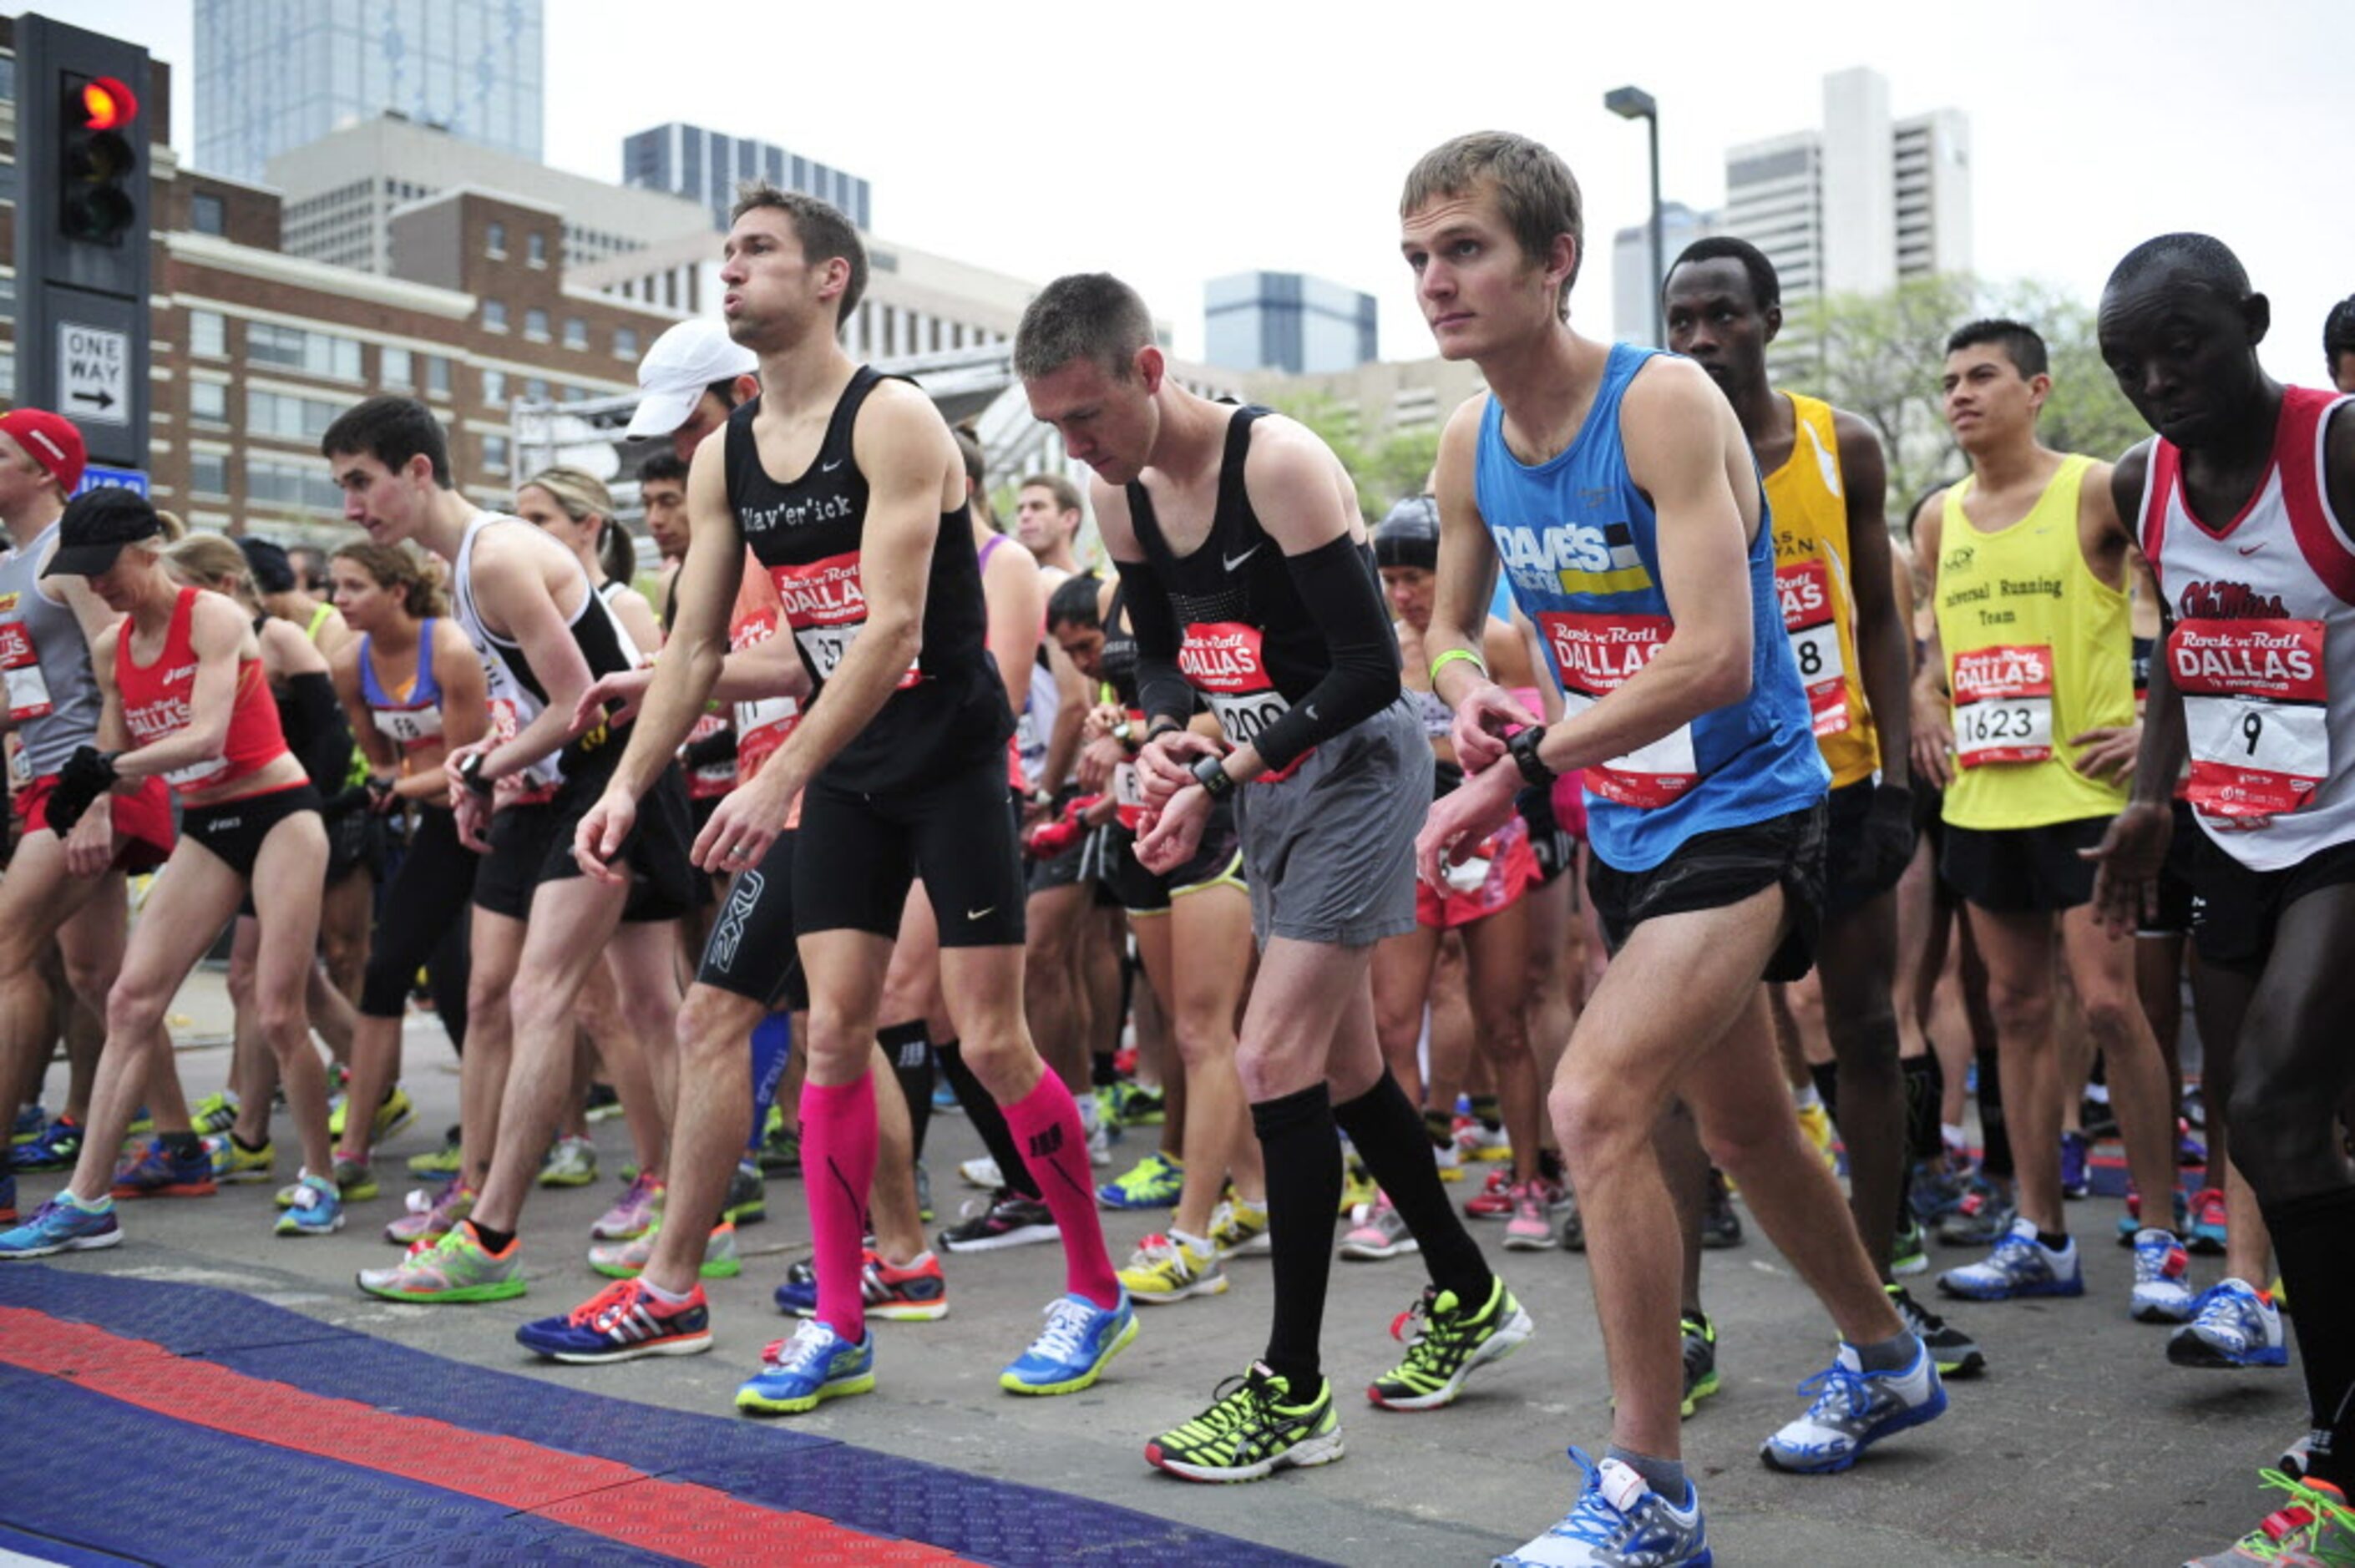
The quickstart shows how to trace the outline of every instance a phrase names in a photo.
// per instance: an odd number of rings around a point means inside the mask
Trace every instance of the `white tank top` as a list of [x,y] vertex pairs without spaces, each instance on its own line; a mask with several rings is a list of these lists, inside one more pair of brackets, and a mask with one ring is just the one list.
[[2174,621],[2166,648],[2169,673],[2183,700],[2192,768],[2186,794],[2203,830],[2232,857],[2258,873],[2282,870],[2328,846],[2355,841],[2355,548],[2329,509],[2324,464],[2329,416],[2352,399],[2306,388],[2287,388],[2276,431],[2272,470],[2239,516],[2212,525],[2190,513],[2183,492],[2179,450],[2162,439],[2154,443],[2140,514],[2141,540]]

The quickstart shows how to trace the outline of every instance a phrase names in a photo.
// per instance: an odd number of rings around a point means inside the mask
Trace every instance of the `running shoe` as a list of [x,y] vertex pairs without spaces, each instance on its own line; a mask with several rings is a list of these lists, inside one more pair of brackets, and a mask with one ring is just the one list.
[[274,1225],[276,1235],[295,1236],[330,1234],[344,1228],[343,1200],[333,1180],[304,1172],[290,1190],[291,1194]]
[[[612,1278],[629,1279],[640,1277],[650,1259],[660,1228],[658,1224],[641,1236],[624,1242],[591,1245],[587,1256],[591,1270]],[[705,1279],[737,1277],[742,1272],[735,1226],[724,1220],[709,1232],[698,1274]]]
[[1892,1242],[1891,1273],[1900,1278],[1926,1273],[1929,1266],[1924,1232],[1910,1212],[1904,1217]]
[[1273,1250],[1269,1213],[1265,1202],[1248,1203],[1236,1199],[1223,1200],[1213,1211],[1209,1238],[1216,1244],[1221,1258],[1270,1254]]
[[1091,1166],[1109,1168],[1113,1162],[1111,1145],[1118,1134],[1117,1126],[1103,1119],[1097,1099],[1092,1095],[1078,1097],[1074,1105],[1079,1113]]
[[665,1192],[661,1179],[640,1172],[635,1176],[621,1199],[591,1225],[591,1240],[603,1241],[631,1240],[646,1234],[658,1218]]
[[2091,1142],[2083,1132],[2064,1129],[2062,1134],[2061,1153],[2061,1182],[2064,1199],[2080,1200],[2088,1196],[2090,1192],[2089,1171]]
[[2186,1568],[2344,1568],[2355,1565],[2355,1515],[2343,1493],[2329,1482],[2294,1478],[2275,1471],[2259,1472],[2265,1485],[2288,1492],[2291,1500],[2229,1549],[2185,1563]]
[[2021,1216],[2014,1222],[1984,1261],[1946,1271],[1938,1278],[1938,1289],[1950,1296],[1977,1300],[2001,1300],[2032,1297],[2078,1297],[2084,1293],[2076,1242],[2072,1238],[2057,1252],[2041,1245],[2034,1223]]
[[82,1207],[67,1193],[61,1193],[38,1208],[30,1220],[0,1234],[0,1259],[33,1259],[69,1251],[102,1249],[119,1245],[123,1237],[112,1199],[102,1201],[104,1207],[93,1210]]
[[[333,1177],[344,1202],[364,1202],[378,1196],[379,1187],[368,1162],[338,1154],[334,1158]],[[276,1195],[276,1205],[282,1210],[295,1206],[302,1183],[300,1180],[281,1189]]]
[[1481,1191],[1464,1201],[1463,1210],[1468,1219],[1509,1219],[1514,1212],[1514,1186],[1510,1169],[1500,1168],[1490,1171]]
[[1163,1125],[1166,1120],[1166,1097],[1164,1092],[1123,1080],[1098,1092],[1099,1097],[1105,1104],[1113,1123],[1123,1128]]
[[963,1107],[957,1098],[954,1088],[944,1077],[935,1082],[932,1095],[932,1107],[935,1114],[963,1114]]
[[210,1158],[200,1143],[194,1151],[175,1154],[159,1137],[152,1137],[136,1143],[117,1166],[112,1176],[112,1195],[119,1199],[211,1196],[217,1192]]
[[1096,1195],[1100,1206],[1114,1211],[1173,1208],[1178,1202],[1183,1187],[1183,1160],[1156,1150],[1124,1174],[1097,1187]]
[[[156,1129],[150,1108],[143,1104],[135,1109],[132,1119],[125,1128],[125,1137],[139,1137],[154,1133]],[[282,1107],[282,1086],[280,1103]]]
[[1344,1235],[1338,1246],[1338,1255],[1348,1260],[1384,1260],[1419,1250],[1419,1244],[1385,1193],[1378,1193],[1377,1200],[1352,1212],[1353,1225]]
[[1349,1218],[1358,1208],[1374,1203],[1378,1197],[1378,1187],[1368,1170],[1353,1150],[1347,1150],[1344,1156],[1344,1181],[1337,1215],[1342,1218]]
[[29,1143],[37,1139],[47,1126],[48,1117],[37,1102],[29,1102],[19,1107],[12,1125],[11,1146]]
[[1721,1172],[1711,1168],[1708,1198],[1701,1226],[1701,1245],[1707,1250],[1722,1250],[1742,1245],[1744,1238],[1743,1226],[1732,1205],[1731,1190]]
[[1028,1395],[1054,1395],[1080,1392],[1093,1384],[1112,1358],[1136,1338],[1137,1327],[1133,1308],[1125,1295],[1114,1308],[1101,1308],[1077,1294],[1058,1298],[1045,1308],[1046,1326],[1024,1353],[1004,1370],[998,1383],[1008,1393]]
[[2179,1366],[2222,1370],[2276,1368],[2286,1365],[2286,1340],[2276,1305],[2243,1280],[2228,1278],[2201,1293],[2195,1303],[2190,1322],[2171,1334],[2167,1351],[2169,1362]]
[[2134,1251],[2135,1270],[2130,1300],[2130,1313],[2137,1320],[2150,1323],[2185,1323],[2195,1314],[2194,1294],[2188,1285],[2189,1253],[2172,1234],[2151,1227],[2138,1232]]
[[983,1252],[1060,1239],[1060,1226],[1046,1203],[1007,1189],[998,1189],[989,1199],[970,1201],[964,1205],[960,1223],[940,1232],[937,1239],[941,1247],[952,1253]]
[[1966,1335],[1914,1300],[1902,1287],[1891,1283],[1883,1287],[1905,1328],[1923,1342],[1943,1379],[1968,1378],[1985,1372],[1988,1361],[1980,1348]]
[[62,1113],[52,1118],[40,1135],[31,1141],[10,1147],[8,1164],[16,1172],[47,1172],[70,1170],[78,1159],[83,1130],[80,1122]]
[[2010,1231],[2017,1211],[2009,1198],[1994,1181],[1983,1176],[1975,1176],[1960,1204],[1939,1220],[1937,1236],[1943,1245],[1961,1246],[1990,1246]]
[[740,1160],[732,1175],[724,1199],[721,1216],[724,1221],[739,1225],[761,1222],[766,1218],[765,1181],[756,1162]]
[[1849,1469],[1869,1446],[1898,1432],[1927,1423],[1945,1412],[1949,1401],[1928,1351],[1917,1343],[1914,1358],[1902,1371],[1865,1372],[1852,1345],[1841,1344],[1831,1367],[1797,1385],[1799,1393],[1814,1396],[1808,1411],[1762,1444],[1761,1456],[1769,1467],[1792,1473],[1822,1474]]
[[1464,1161],[1491,1162],[1510,1160],[1513,1153],[1508,1136],[1500,1126],[1493,1127],[1476,1116],[1460,1116],[1454,1120],[1452,1132],[1459,1155]]
[[231,1132],[224,1131],[207,1135],[203,1139],[217,1183],[222,1185],[267,1181],[272,1178],[274,1165],[274,1144],[265,1143],[261,1150],[249,1150],[240,1146]]
[[[949,1307],[944,1274],[935,1254],[928,1250],[905,1266],[890,1264],[870,1245],[863,1253],[861,1291],[865,1315],[894,1321],[932,1321],[947,1316]],[[780,1311],[805,1318],[813,1317],[816,1309],[817,1291],[815,1271],[806,1260],[794,1263],[773,1297]]]
[[2093,1084],[2088,1086],[2081,1103],[2081,1125],[2088,1136],[2094,1139],[2116,1137],[2120,1127],[2105,1084]]
[[1703,1568],[1713,1562],[1696,1491],[1688,1481],[1684,1499],[1676,1505],[1650,1489],[1638,1472],[1618,1460],[1606,1458],[1598,1466],[1574,1446],[1567,1453],[1584,1473],[1583,1486],[1572,1510],[1547,1531],[1512,1552],[1492,1559],[1492,1568]]
[[1681,1420],[1693,1416],[1700,1400],[1720,1393],[1721,1384],[1716,1363],[1717,1335],[1712,1321],[1703,1313],[1691,1313],[1679,1318],[1682,1365],[1682,1391],[1679,1411]]
[[872,1330],[854,1344],[813,1318],[799,1324],[791,1338],[772,1342],[762,1351],[762,1370],[739,1388],[735,1400],[737,1409],[753,1414],[788,1414],[807,1412],[825,1400],[867,1393],[875,1387]]
[[2228,1235],[2228,1212],[2223,1193],[2216,1187],[2201,1189],[2189,1202],[2189,1227],[2183,1234],[2189,1251],[2206,1255],[2221,1255],[2225,1253]]
[[[1392,1321],[1391,1334],[1408,1343],[1406,1357],[1397,1367],[1375,1380],[1367,1389],[1369,1402],[1387,1409],[1414,1411],[1435,1409],[1454,1402],[1472,1371],[1505,1358],[1534,1333],[1534,1323],[1499,1277],[1492,1277],[1490,1291],[1476,1309],[1459,1302],[1455,1293],[1427,1285],[1415,1304]],[[1417,1318],[1423,1322],[1411,1340],[1408,1332]]]
[[356,1283],[363,1292],[386,1299],[421,1303],[495,1301],[522,1297],[527,1288],[522,1273],[520,1241],[511,1239],[504,1255],[494,1256],[484,1248],[470,1220],[459,1223],[435,1244],[415,1246],[390,1268],[359,1270]]
[[0,1169],[0,1224],[13,1229],[21,1220],[17,1206],[16,1181],[13,1172]]
[[548,1188],[575,1188],[593,1184],[597,1172],[597,1153],[594,1144],[585,1137],[566,1136],[559,1138],[547,1151],[537,1177],[538,1185]]
[[1225,1380],[1214,1392],[1213,1403],[1200,1415],[1148,1441],[1144,1454],[1149,1464],[1188,1480],[1228,1483],[1257,1480],[1279,1468],[1319,1467],[1341,1458],[1345,1453],[1329,1383],[1321,1380],[1313,1396],[1297,1400],[1287,1382],[1256,1361],[1244,1373]]
[[611,1085],[591,1082],[584,1097],[584,1119],[593,1124],[619,1118],[623,1115],[623,1106],[617,1092]]
[[1223,1271],[1221,1257],[1214,1243],[1199,1250],[1188,1242],[1172,1235],[1156,1234],[1146,1236],[1125,1266],[1117,1271],[1118,1281],[1135,1300],[1151,1303],[1175,1302],[1192,1296],[1223,1294],[1230,1285]]
[[1508,1250],[1549,1250],[1556,1245],[1553,1209],[1555,1187],[1541,1177],[1536,1181],[1511,1188],[1515,1206],[1505,1231],[1504,1246]]
[[201,1134],[225,1134],[234,1124],[241,1103],[233,1090],[224,1089],[199,1100],[192,1109],[192,1129]]
[[711,1348],[710,1312],[699,1284],[681,1304],[661,1302],[636,1278],[624,1278],[610,1286],[568,1314],[525,1323],[516,1330],[516,1340],[527,1349],[560,1362],[581,1364],[624,1361],[648,1356],[694,1354]]
[[[2115,1223],[2118,1244],[2121,1248],[2131,1248],[2143,1227],[2141,1194],[2130,1187],[2125,1201],[2126,1213]],[[2190,1227],[2190,1199],[2185,1191],[2178,1187],[2172,1194],[2172,1231],[2179,1236],[2188,1234]]]
[[1460,1181],[1463,1172],[1463,1156],[1452,1140],[1433,1146],[1433,1154],[1440,1179],[1444,1181]]
[[2313,1437],[2310,1433],[2300,1437],[2285,1449],[2278,1459],[2278,1467],[2282,1473],[2293,1479],[2305,1479],[2310,1459]]
[[448,1129],[442,1149],[411,1156],[407,1162],[410,1174],[422,1180],[453,1180],[461,1175],[463,1169],[460,1129],[454,1126]]
[[1949,1166],[1923,1161],[1914,1165],[1909,1190],[1909,1202],[1913,1217],[1923,1225],[1934,1224],[1947,1213],[1961,1206],[1966,1191],[1963,1179]]
[[2209,1162],[2206,1144],[2200,1139],[2193,1136],[2189,1121],[2179,1118],[2178,1161],[2179,1167],[2204,1169]]
[[801,1142],[798,1123],[787,1124],[777,1107],[772,1107],[770,1122],[764,1132],[756,1160],[764,1174],[798,1175],[801,1169]]
[[1002,1189],[1006,1185],[999,1166],[994,1158],[986,1155],[962,1161],[958,1168],[961,1179],[968,1185],[993,1192]]
[[[396,1083],[389,1088],[376,1113],[368,1141],[370,1147],[380,1144],[403,1128],[414,1118],[414,1106],[401,1087]],[[344,1137],[348,1097],[339,1097],[330,1108],[330,1136],[341,1141]]]
[[913,1165],[920,1224],[930,1224],[935,1217],[929,1171],[924,1162],[920,1160]]
[[1833,1123],[1828,1108],[1818,1100],[1815,1103],[1796,1107],[1796,1117],[1804,1135],[1828,1170],[1838,1174],[1839,1164]]
[[407,1213],[387,1224],[383,1232],[386,1241],[401,1246],[433,1245],[453,1231],[461,1221],[470,1217],[477,1194],[474,1189],[463,1182],[453,1181],[433,1195],[418,1189],[410,1192],[403,1202]]
[[1582,1252],[1586,1249],[1582,1215],[1574,1192],[1565,1182],[1561,1202],[1557,1206],[1557,1216],[1560,1226],[1561,1244],[1565,1251]]

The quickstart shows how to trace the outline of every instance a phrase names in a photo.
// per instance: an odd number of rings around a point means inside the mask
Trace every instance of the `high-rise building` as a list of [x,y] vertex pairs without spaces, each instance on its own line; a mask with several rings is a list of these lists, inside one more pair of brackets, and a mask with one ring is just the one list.
[[1374,297],[1327,281],[1296,273],[1253,271],[1212,280],[1206,286],[1206,359],[1211,366],[1238,370],[1276,369],[1296,374],[1315,374],[1346,369],[1378,358],[1377,302]]
[[871,189],[869,182],[773,144],[672,122],[626,137],[623,148],[623,178],[624,185],[677,195],[709,209],[715,228],[725,231],[739,185],[757,180],[818,197],[838,207],[861,231],[871,228]]
[[1719,230],[1719,211],[1697,211],[1681,202],[1668,201],[1662,204],[1662,239],[1658,275],[1653,274],[1648,222],[1623,228],[1614,236],[1612,334],[1618,341],[1660,346],[1653,342],[1654,300],[1667,270],[1685,247]]
[[391,112],[535,163],[541,160],[544,51],[541,0],[194,0],[195,163],[200,168],[247,183],[261,181],[271,158],[357,122]]
[[1972,256],[1969,121],[1958,110],[1944,109],[1903,119],[1891,118],[1887,80],[1877,72],[1859,67],[1825,78],[1823,126],[1732,147],[1726,154],[1727,200],[1720,230],[1752,241],[1777,266],[1785,307],[1828,294],[1884,292],[1904,279],[1970,270]]

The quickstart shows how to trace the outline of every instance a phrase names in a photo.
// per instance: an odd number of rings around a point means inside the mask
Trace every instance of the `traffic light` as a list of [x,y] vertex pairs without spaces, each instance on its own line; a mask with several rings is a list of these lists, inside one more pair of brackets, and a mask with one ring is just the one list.
[[133,90],[117,78],[90,75],[70,69],[61,72],[59,97],[60,118],[59,227],[65,238],[103,246],[119,246],[137,224],[138,207],[133,193],[136,186],[140,107]]

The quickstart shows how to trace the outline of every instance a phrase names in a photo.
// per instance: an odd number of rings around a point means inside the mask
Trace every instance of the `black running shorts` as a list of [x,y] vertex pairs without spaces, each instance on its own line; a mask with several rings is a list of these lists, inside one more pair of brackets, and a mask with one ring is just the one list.
[[736,874],[719,906],[698,968],[697,981],[761,1003],[768,1011],[806,1011],[809,1004],[806,982],[798,956],[794,937],[793,884],[797,832],[780,832],[758,865]]
[[1791,919],[1790,929],[1764,968],[1764,980],[1786,982],[1803,978],[1812,968],[1826,900],[1825,867],[1828,807],[1822,803],[1754,824],[1694,834],[1655,868],[1633,873],[1617,870],[1592,856],[1586,880],[1610,949],[1614,954],[1646,919],[1732,906],[1776,885],[1785,889]]

